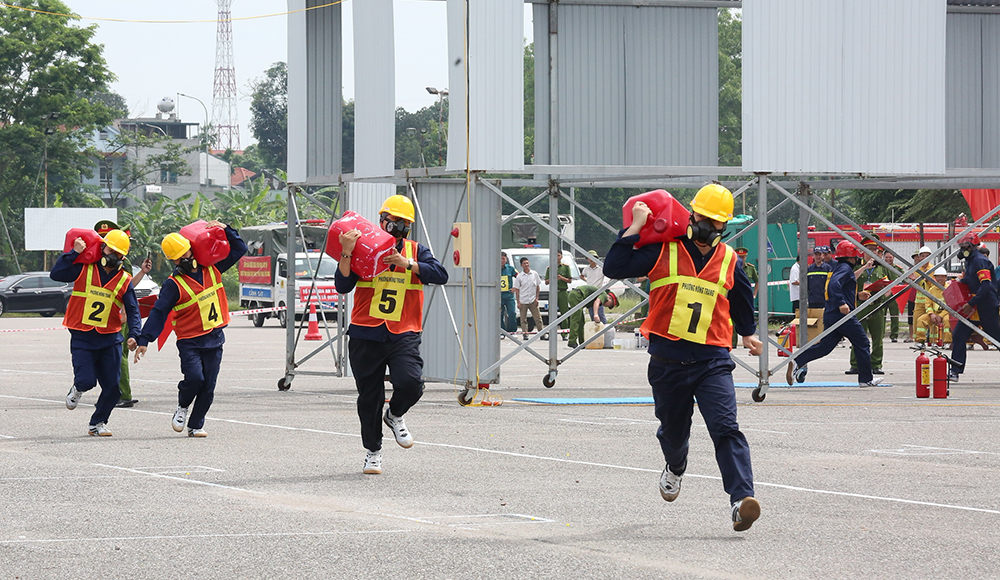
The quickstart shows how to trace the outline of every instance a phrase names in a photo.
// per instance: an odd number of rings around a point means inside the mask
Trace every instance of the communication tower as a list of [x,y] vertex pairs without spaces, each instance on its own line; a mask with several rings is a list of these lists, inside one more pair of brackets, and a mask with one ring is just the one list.
[[240,145],[237,106],[237,88],[234,57],[231,12],[232,0],[216,0],[218,8],[217,39],[212,109],[212,120],[217,138],[216,146],[222,149],[240,150]]

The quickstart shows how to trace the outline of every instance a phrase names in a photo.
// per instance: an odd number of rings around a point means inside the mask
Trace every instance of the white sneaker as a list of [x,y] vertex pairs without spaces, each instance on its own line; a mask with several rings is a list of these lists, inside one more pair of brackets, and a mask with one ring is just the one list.
[[859,383],[859,387],[863,388],[876,386],[883,381],[883,377],[877,377],[872,380],[865,383]]
[[747,497],[742,500],[738,501],[732,505],[732,518],[734,531],[743,531],[748,530],[760,515],[761,508],[759,503],[754,497]]
[[75,388],[75,386],[71,386],[66,398],[66,405],[67,409],[72,410],[76,408],[81,398],[83,393]]
[[172,429],[177,432],[182,432],[187,418],[188,408],[185,408],[178,406],[172,418]]
[[364,474],[382,474],[381,464],[382,456],[380,451],[367,451],[363,471]]
[[91,436],[97,436],[108,437],[113,435],[112,431],[107,428],[105,423],[102,422],[95,425],[90,425],[88,433]]
[[393,417],[387,407],[384,417],[384,422],[393,432],[396,441],[402,448],[411,448],[414,442],[413,438],[409,433],[402,417]]
[[669,502],[674,501],[678,496],[680,492],[681,486],[682,475],[674,474],[667,465],[663,471],[659,483],[659,487],[660,493],[663,499]]
[[192,429],[194,428],[188,428],[188,436],[190,437],[203,438],[208,436],[207,432],[202,428]]

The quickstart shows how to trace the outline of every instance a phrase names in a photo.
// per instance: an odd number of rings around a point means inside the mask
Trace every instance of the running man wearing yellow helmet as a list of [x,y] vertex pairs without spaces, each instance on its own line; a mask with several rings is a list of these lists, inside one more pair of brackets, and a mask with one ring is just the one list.
[[632,208],[632,224],[621,232],[605,258],[604,274],[609,278],[620,279],[647,276],[650,280],[649,313],[640,330],[650,340],[648,378],[652,389],[656,416],[660,422],[657,435],[666,464],[659,481],[659,493],[668,503],[679,497],[681,480],[687,466],[691,423],[695,398],[712,439],[725,490],[730,496],[732,526],[735,531],[746,531],[760,515],[760,505],[754,497],[753,477],[748,443],[737,422],[737,408],[732,372],[735,367],[730,355],[733,327],[753,356],[761,354],[762,343],[756,336],[752,287],[742,268],[738,268],[736,252],[721,241],[727,222],[732,219],[733,195],[721,185],[711,184],[701,188],[693,200],[687,235],[679,239],[636,247],[640,231],[652,213],[646,203],[638,202]]
[[70,347],[74,371],[74,381],[66,398],[66,407],[71,410],[76,408],[83,394],[100,384],[101,392],[90,420],[88,433],[92,436],[112,436],[112,431],[106,427],[111,414],[120,397],[119,384],[123,351],[121,345],[125,339],[120,332],[126,320],[129,329],[127,343],[129,350],[135,350],[142,326],[136,296],[130,283],[131,274],[122,269],[122,262],[130,247],[130,239],[124,231],[114,229],[105,233],[100,261],[93,264],[73,264],[75,260],[88,246],[81,237],[76,239],[72,250],[61,255],[49,274],[54,281],[74,282],[73,292],[68,301],[63,325],[69,329],[71,336]]
[[139,339],[134,361],[138,362],[146,352],[148,343],[156,341],[172,311],[176,345],[180,356],[183,379],[178,384],[178,405],[170,423],[174,431],[183,432],[186,423],[189,437],[208,437],[204,427],[205,417],[214,399],[214,392],[221,364],[225,338],[223,330],[229,321],[228,304],[220,275],[236,264],[248,249],[236,230],[217,221],[210,221],[204,227],[223,228],[230,247],[228,256],[211,266],[200,265],[194,258],[190,242],[178,233],[168,234],[160,245],[166,257],[177,266],[162,286]]
[[[381,259],[391,268],[371,279],[363,279],[351,270],[351,258],[361,232],[352,230],[339,235],[342,251],[335,279],[337,292],[342,295],[355,291],[354,302],[349,329],[349,357],[358,390],[357,409],[361,425],[362,444],[367,451],[363,470],[365,474],[381,474],[382,422],[392,430],[396,441],[401,447],[408,448],[414,444],[402,417],[422,396],[424,388],[422,377],[423,362],[420,353],[423,305],[423,285],[428,284],[445,284],[448,280],[447,271],[434,257],[429,249],[407,238],[415,217],[414,206],[406,196],[394,195],[385,200],[380,210],[380,227],[397,239],[395,250]],[[385,400],[385,375],[388,367],[393,389],[388,408],[383,415]]]

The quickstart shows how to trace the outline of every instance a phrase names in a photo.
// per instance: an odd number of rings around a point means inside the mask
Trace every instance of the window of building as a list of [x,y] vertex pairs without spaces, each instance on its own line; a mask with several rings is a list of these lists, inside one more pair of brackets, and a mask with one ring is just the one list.
[[113,183],[113,172],[109,168],[102,164],[100,167],[100,173],[99,178],[101,187],[104,188],[111,187]]
[[161,168],[160,183],[177,184],[178,173],[172,172],[165,168]]

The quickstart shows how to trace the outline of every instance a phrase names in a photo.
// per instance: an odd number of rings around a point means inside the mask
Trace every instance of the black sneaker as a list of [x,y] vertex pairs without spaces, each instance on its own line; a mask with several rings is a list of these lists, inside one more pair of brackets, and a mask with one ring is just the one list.
[[884,373],[882,369],[880,368],[874,368],[873,367],[872,372],[874,375],[884,375]]
[[134,406],[136,400],[132,399],[120,399],[115,406],[117,408],[130,408]]
[[847,375],[856,375],[860,373],[856,367],[851,367],[844,373]]
[[892,338],[891,341],[892,343],[896,343],[899,341],[895,338]]

